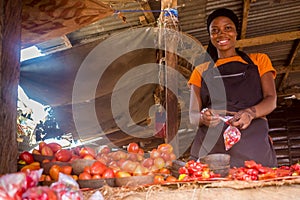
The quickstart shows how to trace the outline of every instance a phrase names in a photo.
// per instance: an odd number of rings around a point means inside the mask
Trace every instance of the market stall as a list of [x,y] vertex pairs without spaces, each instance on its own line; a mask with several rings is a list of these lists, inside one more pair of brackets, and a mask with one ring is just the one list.
[[230,156],[222,154],[211,154],[198,161],[186,161],[176,160],[172,146],[168,144],[161,144],[147,154],[135,143],[130,143],[125,150],[116,150],[106,146],[97,152],[95,149],[82,146],[72,149],[64,149],[59,144],[40,142],[38,147],[31,153],[26,151],[22,152],[19,157],[19,172],[4,175],[0,177],[0,197],[7,199],[58,199],[69,198],[81,200],[104,199],[164,199],[169,198],[182,199],[296,199],[300,194],[300,175],[300,163],[289,166],[283,166],[276,168],[265,167],[253,161],[245,161],[245,167],[231,168],[227,166]]
[[[61,199],[65,198],[82,200],[103,199],[241,199],[297,199],[299,195],[300,171],[298,148],[298,119],[295,114],[294,126],[295,130],[292,135],[285,129],[287,137],[276,136],[276,130],[272,129],[277,138],[278,150],[286,150],[278,156],[285,155],[281,164],[278,168],[269,168],[251,161],[246,161],[244,168],[228,168],[228,164],[222,166],[221,170],[229,170],[223,175],[212,165],[204,161],[189,161],[183,157],[179,158],[178,153],[183,156],[191,142],[188,138],[193,130],[186,121],[188,117],[186,110],[188,101],[174,101],[172,93],[154,90],[158,88],[155,84],[141,87],[132,96],[129,107],[133,118],[132,122],[122,111],[114,118],[110,98],[115,91],[113,87],[121,80],[122,76],[136,66],[154,62],[159,58],[159,65],[166,61],[175,69],[178,63],[182,64],[178,74],[190,75],[192,67],[169,52],[174,50],[166,48],[165,57],[158,57],[156,50],[146,48],[121,55],[109,65],[103,77],[97,84],[94,98],[82,94],[80,101],[72,101],[73,82],[83,61],[92,50],[100,41],[94,42],[76,49],[45,59],[41,62],[23,64],[21,83],[38,98],[52,103],[58,113],[63,113],[59,120],[65,123],[66,128],[74,129],[72,106],[79,105],[80,111],[92,112],[80,106],[96,101],[97,109],[97,117],[102,126],[103,131],[90,124],[91,120],[88,115],[83,120],[80,138],[92,143],[105,136],[109,136],[107,140],[103,140],[96,144],[96,148],[90,148],[86,145],[81,145],[73,148],[63,147],[56,143],[40,142],[38,146],[31,151],[18,152],[18,172],[0,175],[0,199]],[[145,38],[149,33],[156,33],[156,28],[150,27],[136,37],[134,42],[128,33],[121,39],[111,38],[116,43],[126,40],[135,45],[145,44]],[[173,85],[177,77],[170,80],[167,72],[158,67],[159,70],[142,71],[144,76],[133,76],[138,80],[165,74],[158,83],[162,80],[167,80],[167,85]],[[135,125],[142,125],[142,128],[152,125],[154,121],[157,129],[162,128],[160,142],[156,147],[151,140],[156,133],[137,130]],[[84,21],[80,17],[76,29],[98,20],[100,16],[104,17],[113,13],[109,6],[98,4],[108,10],[102,14],[98,13]],[[16,159],[12,159],[11,152],[7,150],[14,137],[6,137],[10,140],[3,140],[7,161],[3,165],[5,173],[9,170],[8,160],[15,160],[10,165],[16,163]],[[128,92],[132,87],[125,83],[115,95],[119,107],[123,102],[122,95],[116,95]],[[166,110],[156,110],[155,115],[149,111],[153,103],[162,103]],[[136,134],[132,137],[123,133],[116,119],[120,119],[121,125]],[[171,141],[177,133],[184,137],[182,146],[178,145],[177,140]],[[166,122],[164,116],[160,121],[152,119],[160,114],[175,117]],[[63,22],[58,19],[58,32],[62,31],[69,34],[73,29],[62,30]],[[177,6],[177,0],[163,5],[161,9]],[[291,66],[299,48],[298,44],[290,62]],[[185,86],[183,91],[178,91],[182,96],[188,94],[188,90]],[[89,4],[87,13],[92,13],[94,4]],[[181,115],[177,116],[177,103],[181,106]],[[135,135],[142,136],[151,136],[151,139],[134,137]],[[177,127],[177,120],[183,123],[184,127]],[[30,29],[34,35],[41,30]],[[199,53],[193,49],[186,53],[193,58],[189,52]],[[71,1],[61,1],[68,6]],[[135,140],[140,142],[127,143],[129,140]],[[118,15],[126,23],[126,17]],[[239,45],[247,47],[243,40]],[[66,20],[70,26],[75,22]],[[245,10],[250,7],[250,3],[245,5]],[[34,14],[38,14],[42,10],[37,10]],[[176,14],[168,10],[167,14]],[[140,22],[147,22],[140,17]],[[47,14],[55,16],[52,11]],[[66,39],[64,43],[71,46]],[[82,1],[79,6],[85,7]],[[52,94],[55,98],[47,98]],[[293,70],[287,70],[287,75]],[[23,27],[30,26],[30,22]],[[47,7],[38,7],[43,10]],[[269,44],[265,39],[264,44]],[[1,115],[7,120],[6,115]],[[11,151],[17,152],[12,147]],[[27,43],[35,42],[31,40]],[[53,66],[58,66],[53,70]]]

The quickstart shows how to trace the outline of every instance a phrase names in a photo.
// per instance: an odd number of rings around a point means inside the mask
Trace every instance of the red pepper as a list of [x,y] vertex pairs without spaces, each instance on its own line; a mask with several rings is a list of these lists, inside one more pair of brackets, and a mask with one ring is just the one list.
[[257,167],[257,163],[255,161],[251,160],[247,161],[244,161],[244,164],[246,168],[256,168]]
[[300,172],[300,164],[299,163],[295,163],[297,164],[291,165],[291,168],[296,171]]
[[257,176],[258,174],[258,170],[251,168],[249,169],[245,169],[246,174],[253,176]]
[[187,174],[188,175],[189,174],[189,170],[185,167],[180,167],[178,171],[180,175],[181,174]]
[[33,155],[27,151],[22,152],[19,156],[19,159],[25,161],[27,165],[28,164],[35,162],[34,161]]

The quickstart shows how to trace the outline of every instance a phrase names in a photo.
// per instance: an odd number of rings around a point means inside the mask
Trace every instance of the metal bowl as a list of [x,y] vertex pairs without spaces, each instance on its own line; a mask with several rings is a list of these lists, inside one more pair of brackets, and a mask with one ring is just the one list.
[[44,160],[49,160],[50,161],[55,157],[53,156],[48,156],[36,154],[32,154],[35,161],[42,163],[43,163]]
[[100,188],[105,185],[107,185],[111,187],[115,187],[115,178],[109,178],[105,179],[99,179],[83,180],[77,180],[78,184],[80,188],[84,188],[95,189]]
[[230,155],[228,154],[224,154],[218,153],[216,154],[210,154],[206,156],[205,157],[200,159],[200,161],[208,165],[208,166],[213,172],[221,175],[221,177],[225,177],[228,175],[230,168]]
[[74,174],[78,175],[83,172],[83,171],[86,166],[90,166],[97,160],[81,159],[75,159],[77,160],[73,160],[71,164],[73,171]]

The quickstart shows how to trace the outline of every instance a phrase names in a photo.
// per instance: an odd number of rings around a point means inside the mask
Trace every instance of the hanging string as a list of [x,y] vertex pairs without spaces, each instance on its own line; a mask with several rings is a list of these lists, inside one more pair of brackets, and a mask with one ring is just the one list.
[[148,12],[156,13],[160,12],[158,13],[163,12],[169,12],[166,10],[115,10],[114,13],[124,12],[122,13],[131,12]]

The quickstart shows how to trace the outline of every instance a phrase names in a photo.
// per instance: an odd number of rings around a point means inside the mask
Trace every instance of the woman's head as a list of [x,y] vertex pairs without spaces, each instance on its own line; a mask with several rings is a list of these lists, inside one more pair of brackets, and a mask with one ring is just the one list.
[[207,21],[207,30],[210,34],[209,28],[213,20],[218,17],[223,16],[229,18],[234,24],[237,30],[238,30],[239,26],[239,21],[237,16],[233,11],[226,8],[222,8],[218,9],[213,12],[208,16]]
[[238,17],[230,10],[225,8],[221,8],[221,9],[216,10],[212,13],[209,16],[207,20],[207,29],[209,33],[210,37],[210,43],[208,48],[208,52],[215,61],[218,57],[218,55],[222,54],[226,56],[233,56],[230,54],[235,54],[235,45],[238,33],[237,28],[238,30],[239,24]]

